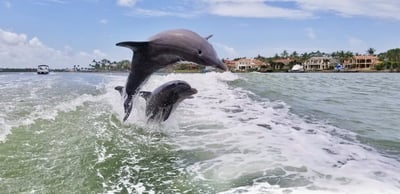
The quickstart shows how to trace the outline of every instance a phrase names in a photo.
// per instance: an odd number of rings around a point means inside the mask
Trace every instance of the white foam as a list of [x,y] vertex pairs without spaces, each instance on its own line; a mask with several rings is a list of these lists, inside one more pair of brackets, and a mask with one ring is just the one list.
[[[354,134],[346,130],[337,128],[320,122],[312,123],[306,121],[290,112],[290,107],[283,102],[277,101],[271,102],[267,99],[257,100],[252,98],[253,94],[239,88],[230,87],[226,82],[238,79],[237,75],[226,73],[209,73],[205,74],[183,74],[153,75],[141,90],[151,90],[170,80],[181,79],[186,81],[199,91],[195,98],[183,101],[176,111],[170,118],[172,124],[176,123],[178,127],[166,125],[166,131],[171,137],[171,142],[178,150],[192,152],[205,152],[209,154],[209,158],[185,166],[186,170],[196,175],[199,180],[206,180],[216,183],[233,181],[245,175],[260,172],[268,179],[270,170],[279,169],[283,170],[288,180],[289,188],[279,188],[279,184],[270,186],[267,182],[256,183],[252,186],[246,187],[249,193],[254,193],[258,190],[262,191],[265,187],[274,190],[278,193],[288,189],[298,193],[314,192],[313,188],[324,188],[315,192],[361,193],[367,191],[392,193],[400,190],[400,174],[398,170],[400,166],[397,161],[384,157],[372,148],[358,143]],[[143,102],[136,102],[137,107],[143,106]]]
[[6,123],[4,118],[5,117],[1,115],[1,112],[0,114],[0,143],[4,141],[6,137],[10,132],[11,126],[7,124]]
[[[83,93],[74,97],[74,94],[72,90],[70,95],[68,91],[59,91],[61,96],[61,92],[62,92],[68,95],[65,100],[56,96],[53,100],[53,96],[48,95],[52,95],[42,91],[44,89],[51,89],[56,82],[52,79],[46,79],[46,81],[41,81],[41,79],[34,79],[31,77],[20,77],[14,83],[4,82],[5,86],[2,90],[7,91],[7,96],[5,96],[3,105],[0,109],[3,113],[0,113],[0,142],[6,141],[6,137],[12,132],[11,128],[29,125],[35,123],[38,119],[53,120],[57,117],[60,112],[66,112],[75,111],[77,107],[81,106],[86,102],[91,102],[102,101],[108,98],[107,94],[97,95],[87,94]],[[105,88],[104,83],[100,83],[100,86],[95,87],[100,90],[101,86]],[[29,91],[25,89],[29,87]],[[19,113],[21,112],[28,112],[26,113]],[[43,79],[45,77],[39,77]]]
[[[358,142],[354,134],[346,130],[337,128],[321,122],[311,123],[290,112],[290,107],[283,102],[264,99],[258,99],[251,93],[245,90],[229,86],[227,82],[238,80],[239,76],[229,73],[209,73],[205,74],[184,74],[152,75],[142,89],[151,91],[160,85],[168,81],[179,79],[186,81],[199,91],[195,98],[183,101],[167,122],[162,125],[163,130],[169,137],[170,143],[177,150],[185,152],[203,153],[207,156],[193,163],[186,163],[184,157],[179,164],[187,171],[195,175],[197,180],[225,184],[229,184],[246,175],[254,173],[263,173],[254,180],[253,184],[230,189],[221,193],[325,193],[399,193],[400,187],[400,166],[398,162],[383,156],[373,149]],[[122,100],[118,92],[114,90],[114,86],[125,84],[126,75],[122,76],[106,76],[111,81],[98,87],[105,87],[106,93],[99,95],[81,94],[72,99],[63,101],[53,107],[35,106],[32,112],[25,118],[18,120],[11,120],[0,114],[0,140],[8,133],[12,127],[32,123],[39,119],[53,119],[61,112],[73,111],[87,102],[105,102],[111,105],[111,111],[122,120],[123,114]],[[136,98],[132,114],[125,124],[146,125],[144,113],[145,103],[143,99]],[[145,191],[142,183],[133,184],[128,182],[130,174],[125,173],[122,167],[120,174],[126,174],[119,181],[131,191]],[[107,151],[103,145],[96,145],[98,156],[98,162],[103,162],[112,156]],[[272,184],[260,179],[273,177],[280,179],[288,179],[289,185],[286,189],[276,184]],[[110,189],[109,193],[116,193],[121,191],[120,187],[107,182],[102,184],[105,188]],[[106,131],[99,128],[98,137],[107,138]],[[285,174],[281,175],[271,174],[275,169]],[[299,179],[311,182],[297,185]]]
[[273,194],[284,194],[288,193],[293,194],[336,194],[340,193],[357,194],[396,194],[399,192],[395,190],[387,190],[387,188],[379,187],[374,187],[371,185],[367,188],[360,186],[350,191],[343,191],[340,189],[331,189],[327,190],[313,189],[308,189],[304,187],[290,188],[282,188],[265,183],[257,183],[252,186],[245,186],[232,189],[222,192],[218,194],[235,194],[239,193],[260,194],[266,194],[264,193]]

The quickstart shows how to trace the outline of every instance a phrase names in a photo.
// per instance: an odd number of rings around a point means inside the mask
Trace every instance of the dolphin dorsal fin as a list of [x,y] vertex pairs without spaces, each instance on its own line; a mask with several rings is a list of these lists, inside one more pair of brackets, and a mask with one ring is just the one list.
[[205,38],[206,40],[210,39],[213,35],[214,34],[211,34],[206,37]]
[[145,99],[147,101],[151,95],[152,93],[153,92],[145,91],[140,91],[139,95]]
[[132,49],[133,51],[137,51],[140,48],[147,47],[149,43],[148,41],[140,41],[142,42],[138,41],[137,42],[135,41],[123,41],[125,42],[120,42],[115,45],[117,46],[126,47]]
[[123,91],[124,87],[122,86],[116,86],[114,89],[118,91],[120,91],[118,92],[122,95],[121,96],[123,95]]

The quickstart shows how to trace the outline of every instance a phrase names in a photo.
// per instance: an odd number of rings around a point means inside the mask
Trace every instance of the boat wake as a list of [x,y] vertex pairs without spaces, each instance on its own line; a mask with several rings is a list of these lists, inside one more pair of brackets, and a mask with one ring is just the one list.
[[[230,83],[241,78],[236,75],[228,73],[208,73],[206,74],[183,74],[155,75],[144,85],[143,90],[151,90],[165,82],[175,79],[187,80],[198,92],[193,99],[184,101],[168,121],[155,130],[168,136],[163,140],[177,155],[176,168],[180,169],[192,176],[194,182],[212,189],[213,192],[230,193],[262,193],[266,191],[279,193],[283,192],[328,193],[362,193],[367,191],[374,193],[394,193],[400,190],[399,174],[396,169],[400,167],[397,161],[384,157],[372,148],[359,142],[355,134],[347,130],[338,128],[317,120],[306,120],[290,112],[290,108],[285,102],[263,99],[245,89],[232,86]],[[139,100],[136,104],[137,109],[134,115],[143,115],[144,109],[143,102]],[[143,117],[137,117],[127,121],[131,124],[143,123],[142,127],[146,128]]]
[[[323,121],[299,116],[293,113],[290,106],[281,100],[270,100],[253,93],[248,88],[238,87],[235,83],[244,79],[240,75],[229,73],[211,73],[202,74],[153,74],[141,90],[150,91],[169,80],[184,80],[199,91],[193,98],[183,101],[167,121],[159,125],[147,125],[145,115],[145,101],[139,97],[134,100],[134,109],[130,117],[126,122],[122,122],[124,110],[122,106],[123,100],[114,87],[125,82],[126,74],[78,75],[67,80],[74,80],[66,83],[65,78],[55,73],[35,81],[22,75],[13,85],[1,84],[0,91],[4,96],[0,110],[0,136],[5,144],[10,143],[7,138],[16,129],[20,135],[22,130],[29,135],[23,137],[30,139],[29,145],[43,145],[42,153],[37,153],[38,157],[43,155],[51,159],[52,153],[57,153],[57,160],[46,159],[42,164],[46,167],[44,172],[56,174],[60,172],[55,166],[63,169],[65,174],[79,174],[87,180],[91,180],[94,184],[80,185],[83,181],[69,185],[69,190],[81,185],[88,191],[107,193],[156,193],[162,191],[168,193],[355,193],[400,193],[400,163],[394,159],[386,157],[373,148],[360,142],[356,134],[348,130],[336,127]],[[74,158],[80,154],[86,158],[80,162],[62,162],[63,153]],[[20,185],[20,179],[6,184]],[[21,87],[30,87],[30,90],[19,91]],[[44,181],[30,180],[33,184]],[[70,179],[81,180],[78,176]],[[40,188],[45,191],[46,185]],[[82,167],[83,171],[76,167]]]

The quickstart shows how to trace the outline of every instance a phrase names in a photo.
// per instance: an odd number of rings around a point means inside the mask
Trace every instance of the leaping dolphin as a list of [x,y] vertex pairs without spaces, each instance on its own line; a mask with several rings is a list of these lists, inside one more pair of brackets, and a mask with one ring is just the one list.
[[161,32],[149,38],[149,41],[135,42],[129,41],[117,43],[116,45],[130,48],[134,53],[132,59],[130,73],[127,80],[126,87],[122,88],[125,91],[121,92],[125,99],[124,104],[125,116],[122,120],[126,121],[130,114],[133,104],[133,96],[138,93],[140,85],[145,82],[152,73],[167,66],[181,61],[185,61],[207,66],[212,66],[225,71],[227,70],[226,65],[220,60],[211,44],[207,40],[212,36],[205,37],[205,38],[192,31],[183,29],[178,29]]
[[148,118],[148,122],[151,121],[157,122],[166,121],[179,104],[179,103],[188,98],[193,98],[192,94],[193,95],[197,93],[196,89],[191,87],[187,82],[180,80],[174,80],[165,83],[157,88],[152,92],[144,91],[140,91],[139,94],[141,96],[146,100],[146,117]]

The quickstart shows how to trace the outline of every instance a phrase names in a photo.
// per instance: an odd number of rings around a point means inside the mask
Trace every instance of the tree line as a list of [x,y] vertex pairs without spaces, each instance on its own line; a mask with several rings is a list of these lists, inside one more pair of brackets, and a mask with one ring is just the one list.
[[[271,57],[267,57],[259,55],[254,58],[269,64],[273,70],[278,70],[282,69],[284,65],[275,61],[279,59],[290,59],[289,65],[290,69],[294,64],[302,64],[306,61],[312,57],[332,57],[337,59],[341,64],[355,56],[362,55],[359,53],[354,53],[351,51],[347,51],[341,50],[329,53],[318,51],[299,53],[296,51],[289,53],[286,49],[279,54],[277,53]],[[371,55],[376,55],[382,63],[375,66],[376,70],[387,70],[387,69],[400,71],[400,48],[394,48],[378,54],[375,54],[376,49],[372,48],[367,49],[365,54]],[[97,71],[125,71],[130,69],[130,60],[112,61],[107,59],[103,59],[98,61],[94,59],[88,66]],[[179,63],[171,67],[172,69],[185,70],[192,70],[197,68],[202,69],[192,64]],[[245,57],[234,58],[235,61]],[[79,66],[75,66],[73,67],[79,69]]]
[[[299,53],[296,50],[290,53],[286,50],[279,54],[277,53],[271,57],[266,57],[259,55],[254,58],[261,61],[271,64],[271,68],[274,70],[278,70],[283,68],[283,64],[275,62],[276,60],[281,59],[290,59],[289,65],[290,69],[294,64],[302,64],[306,61],[312,57],[329,57],[336,58],[342,64],[347,60],[351,59],[354,55],[355,56],[363,55],[356,52],[340,50],[329,53],[322,52],[318,50],[318,51]],[[374,67],[378,70],[387,70],[387,69],[400,71],[400,48],[396,48],[388,50],[384,52],[375,55],[376,49],[372,48],[367,49],[365,54],[369,55],[374,56],[376,55],[381,63]],[[235,58],[234,60],[242,59],[240,58]]]
[[377,70],[381,70],[388,69],[392,70],[397,69],[397,71],[400,71],[400,48],[394,48],[396,49],[391,49],[383,53],[378,54],[379,60],[383,62],[379,64],[376,67]]
[[[114,61],[111,61],[107,59],[103,59],[98,61],[94,59],[93,59],[91,63],[88,66],[96,71],[126,71],[130,69],[131,65],[130,61],[128,60],[122,60],[118,62]],[[165,71],[170,71],[174,70],[181,71],[200,71],[204,70],[204,67],[196,65],[192,63],[178,63],[166,68]],[[79,69],[83,69],[78,66],[74,66],[74,69],[81,70]]]
[[[88,66],[97,71],[121,71],[130,69],[130,61],[128,60],[122,60],[118,62],[114,61],[111,61],[107,59],[103,59],[98,61],[94,59],[93,59],[91,63]],[[77,67],[74,66],[74,68],[80,69],[79,66]]]

